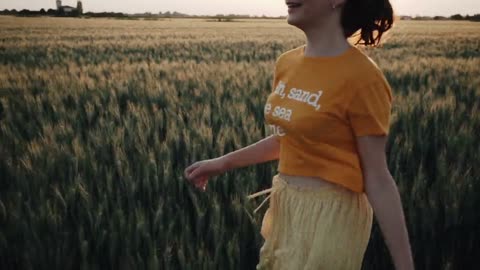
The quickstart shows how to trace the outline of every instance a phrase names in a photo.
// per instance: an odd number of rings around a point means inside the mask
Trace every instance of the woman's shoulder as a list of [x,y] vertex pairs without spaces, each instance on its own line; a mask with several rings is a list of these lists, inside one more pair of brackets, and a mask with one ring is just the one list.
[[301,45],[296,47],[286,50],[288,51],[285,51],[278,56],[276,60],[277,65],[282,63],[283,62],[288,62],[288,61],[293,59],[298,56],[299,53],[301,53],[301,50],[304,45]]
[[363,48],[354,46],[357,53],[356,52],[350,62],[348,67],[352,69],[352,77],[351,79],[358,83],[358,82],[362,82],[366,83],[374,81],[386,81],[386,79],[382,69],[376,62]]

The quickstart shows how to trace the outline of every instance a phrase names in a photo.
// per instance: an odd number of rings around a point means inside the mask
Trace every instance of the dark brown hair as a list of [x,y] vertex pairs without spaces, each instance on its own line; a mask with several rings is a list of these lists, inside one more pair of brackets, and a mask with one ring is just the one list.
[[[389,1],[390,0],[346,0],[343,6],[341,17],[341,22],[345,37],[349,38],[360,29],[359,38],[354,45],[359,44],[369,46],[379,46],[382,35],[392,27],[394,19],[393,9]],[[374,36],[375,30],[377,33],[375,37]]]

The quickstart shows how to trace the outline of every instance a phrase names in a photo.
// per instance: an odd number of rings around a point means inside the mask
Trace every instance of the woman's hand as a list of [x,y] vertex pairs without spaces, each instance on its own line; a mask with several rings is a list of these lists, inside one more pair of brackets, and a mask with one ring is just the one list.
[[198,161],[187,167],[184,172],[185,177],[198,188],[202,191],[205,191],[208,180],[210,177],[215,176],[222,173],[226,171],[226,164],[224,159],[220,158],[210,159],[206,160]]

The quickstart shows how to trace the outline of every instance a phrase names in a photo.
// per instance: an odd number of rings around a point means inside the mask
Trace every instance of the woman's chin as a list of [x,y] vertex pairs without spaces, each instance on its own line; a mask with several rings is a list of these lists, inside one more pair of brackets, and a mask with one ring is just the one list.
[[293,26],[297,26],[301,25],[301,19],[296,16],[288,15],[287,18],[287,23]]
[[287,18],[287,22],[290,23],[291,23],[297,20],[296,16],[294,15],[288,15]]

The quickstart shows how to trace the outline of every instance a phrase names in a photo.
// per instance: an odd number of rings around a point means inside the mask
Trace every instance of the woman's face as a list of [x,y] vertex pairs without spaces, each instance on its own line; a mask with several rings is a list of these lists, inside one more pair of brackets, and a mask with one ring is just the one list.
[[295,26],[301,29],[305,29],[309,27],[317,25],[329,19],[334,10],[332,7],[334,4],[338,6],[343,1],[335,0],[285,0],[288,9],[288,13],[287,22],[291,25]]

